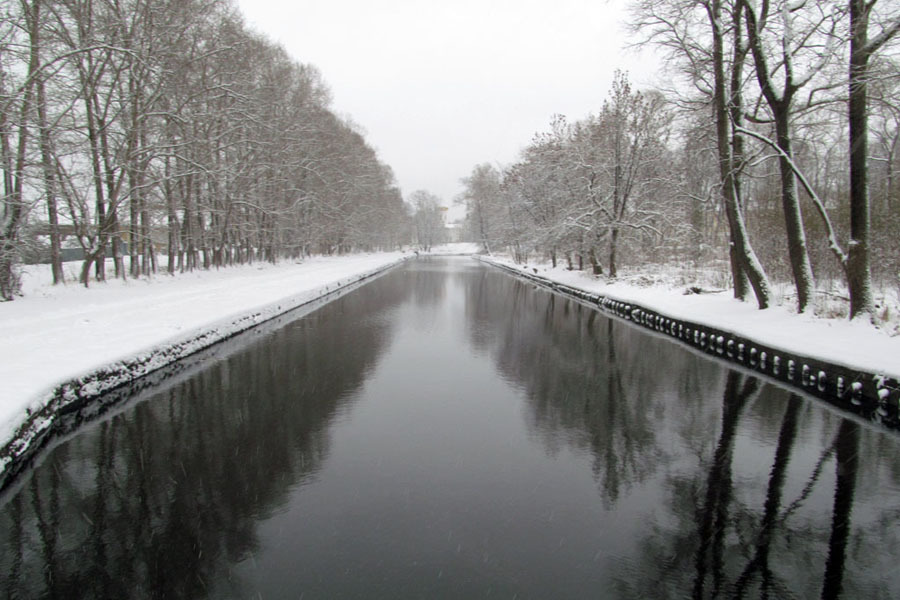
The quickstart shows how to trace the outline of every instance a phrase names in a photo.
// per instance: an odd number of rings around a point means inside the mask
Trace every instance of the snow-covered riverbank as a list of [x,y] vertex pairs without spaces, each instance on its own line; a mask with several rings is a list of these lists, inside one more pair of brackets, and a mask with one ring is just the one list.
[[685,293],[685,286],[669,287],[658,282],[644,287],[620,281],[608,282],[585,273],[541,265],[517,265],[506,258],[482,258],[486,261],[568,295],[598,304],[602,309],[665,335],[677,338],[706,353],[747,366],[753,370],[804,390],[871,418],[896,424],[900,404],[900,337],[868,323],[795,314],[782,306],[759,311],[754,304],[735,300],[730,293]]
[[[112,281],[86,289],[76,284],[52,286],[45,266],[29,267],[24,275],[24,297],[0,306],[0,447],[4,446],[26,421],[40,428],[42,417],[52,413],[50,402],[66,394],[73,396],[107,389],[158,368],[313,299],[387,267],[412,254],[386,253],[380,254],[311,258],[301,263],[261,264],[128,281]],[[759,312],[752,303],[735,302],[728,293],[684,295],[684,287],[657,285],[643,287],[624,282],[608,283],[581,272],[535,264],[524,267],[502,258],[490,258],[517,271],[537,274],[550,280],[624,302],[636,303],[665,316],[704,324],[778,348],[831,363],[900,379],[900,337],[866,324],[794,314],[781,306]],[[433,254],[466,254],[478,250],[473,244],[455,244],[435,248]],[[0,455],[0,473],[9,459]]]
[[[60,385],[72,383],[62,393],[72,395],[103,391],[153,370],[275,316],[388,267],[409,256],[400,252],[334,257],[313,257],[300,263],[260,264],[183,274],[172,277],[160,275],[150,280],[112,281],[86,289],[74,283],[64,286],[50,286],[46,266],[27,267],[23,277],[24,297],[0,305],[0,444],[1,448],[29,421],[32,429],[44,426],[35,416],[52,409],[47,403],[59,401]],[[17,444],[5,453],[20,451],[33,435],[20,435]],[[1,472],[10,456],[0,456]]]
[[[729,291],[717,293],[685,294],[685,286],[666,287],[661,285],[638,286],[622,281],[610,283],[592,276],[586,271],[570,271],[561,266],[553,269],[547,265],[536,266],[538,275],[553,281],[626,302],[636,303],[676,319],[687,319],[748,337],[756,338],[789,351],[810,355],[830,363],[877,372],[900,379],[900,335],[892,335],[883,328],[879,329],[865,322],[852,322],[844,318],[822,318],[807,314],[799,315],[782,306],[776,306],[763,311],[758,310],[754,302],[741,302],[734,299]],[[517,265],[508,259],[495,257],[488,260],[528,273],[535,273],[535,265]]]

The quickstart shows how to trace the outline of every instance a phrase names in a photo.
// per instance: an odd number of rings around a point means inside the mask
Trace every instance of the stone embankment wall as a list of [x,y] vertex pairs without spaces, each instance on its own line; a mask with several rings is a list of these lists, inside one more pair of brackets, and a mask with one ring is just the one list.
[[822,360],[777,348],[760,341],[700,323],[682,319],[675,319],[636,303],[622,301],[556,282],[549,279],[488,260],[484,262],[540,286],[598,308],[601,312],[675,339],[710,356],[727,361],[778,383],[824,400],[837,407],[894,430],[900,430],[900,382],[896,379],[872,372],[829,363]]

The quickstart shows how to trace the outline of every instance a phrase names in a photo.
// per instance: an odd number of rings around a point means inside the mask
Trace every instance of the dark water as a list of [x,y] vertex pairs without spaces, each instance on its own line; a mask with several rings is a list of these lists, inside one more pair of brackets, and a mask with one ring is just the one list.
[[646,333],[464,259],[419,260],[265,336],[253,333],[212,357],[191,377],[168,381],[54,448],[0,502],[0,594],[14,598],[731,598],[900,598],[900,438],[841,417],[828,409]]

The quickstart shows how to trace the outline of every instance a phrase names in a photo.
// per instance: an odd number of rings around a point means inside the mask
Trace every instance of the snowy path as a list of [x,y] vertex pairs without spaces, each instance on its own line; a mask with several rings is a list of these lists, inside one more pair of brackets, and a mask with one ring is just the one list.
[[123,359],[134,358],[161,346],[191,339],[204,332],[228,327],[237,321],[261,311],[267,316],[273,316],[288,306],[320,296],[325,290],[396,262],[405,256],[401,252],[339,257],[315,257],[302,263],[262,264],[186,274],[173,277],[159,276],[151,280],[113,281],[86,289],[75,284],[54,287],[49,285],[41,267],[31,267],[24,277],[25,297],[0,305],[0,443],[5,444],[23,421],[27,411],[36,411],[45,404],[56,386]]

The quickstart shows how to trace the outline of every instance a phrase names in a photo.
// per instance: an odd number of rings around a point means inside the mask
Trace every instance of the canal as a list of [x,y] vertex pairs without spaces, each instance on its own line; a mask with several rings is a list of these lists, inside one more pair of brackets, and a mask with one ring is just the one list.
[[0,499],[0,593],[7,598],[829,598],[900,598],[900,438],[684,347],[464,258],[414,260],[313,312],[260,332],[250,332],[207,356],[200,366],[135,394],[134,398],[53,446]]

